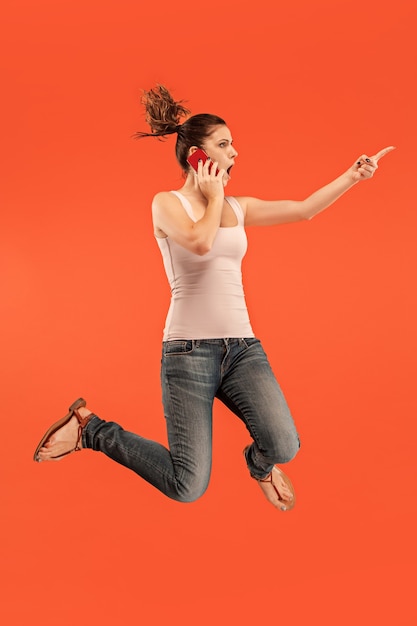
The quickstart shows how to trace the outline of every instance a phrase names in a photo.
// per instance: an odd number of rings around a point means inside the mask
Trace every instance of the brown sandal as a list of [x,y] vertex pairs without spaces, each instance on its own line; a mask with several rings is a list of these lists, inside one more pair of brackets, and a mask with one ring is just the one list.
[[53,434],[59,430],[63,426],[69,422],[71,418],[75,415],[79,423],[78,436],[76,443],[75,448],[55,457],[51,458],[57,459],[73,452],[81,450],[80,446],[82,433],[83,430],[93,415],[92,413],[83,419],[77,410],[80,408],[86,406],[86,402],[83,398],[79,398],[69,407],[69,411],[67,415],[56,422],[48,429],[40,441],[35,451],[33,460],[40,463],[41,459],[37,456],[40,450]]
[[[290,511],[295,505],[296,500],[293,486],[288,476],[278,467],[274,466],[272,470],[265,478],[261,479],[250,474],[258,483],[267,499],[278,509],[282,511]],[[274,475],[279,474],[282,479],[291,493],[291,499],[287,500],[282,497],[274,481]],[[246,452],[249,446],[246,446],[243,452],[246,459]]]

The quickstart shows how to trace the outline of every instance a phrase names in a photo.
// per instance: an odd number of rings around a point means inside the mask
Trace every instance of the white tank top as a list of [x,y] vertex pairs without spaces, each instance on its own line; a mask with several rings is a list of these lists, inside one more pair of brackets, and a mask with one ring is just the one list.
[[[241,263],[247,249],[247,240],[244,228],[244,215],[241,206],[234,197],[226,197],[237,218],[237,225],[233,227],[219,227],[211,249],[206,255],[201,256],[193,253],[169,238],[156,238],[162,254],[165,269],[171,289],[171,301],[166,321],[163,337],[164,341],[179,339],[201,339],[254,337],[250,322],[245,300],[242,282]],[[178,191],[172,191],[179,199],[188,216],[196,222],[190,201]]]

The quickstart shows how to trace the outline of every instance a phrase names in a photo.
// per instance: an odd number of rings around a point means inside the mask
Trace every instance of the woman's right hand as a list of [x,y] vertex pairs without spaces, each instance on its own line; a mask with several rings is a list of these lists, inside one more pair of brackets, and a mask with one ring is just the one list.
[[202,193],[207,200],[207,201],[216,200],[224,200],[224,191],[223,178],[225,171],[224,169],[220,169],[216,175],[218,167],[218,162],[212,161],[209,157],[204,164],[201,160],[198,163],[198,168],[196,174],[199,187]]

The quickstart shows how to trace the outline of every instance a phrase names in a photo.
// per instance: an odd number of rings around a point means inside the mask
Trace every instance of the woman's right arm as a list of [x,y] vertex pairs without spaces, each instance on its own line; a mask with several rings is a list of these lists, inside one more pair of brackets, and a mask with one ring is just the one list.
[[224,198],[224,191],[222,179],[225,170],[220,170],[216,176],[217,163],[214,163],[209,174],[209,160],[203,166],[200,162],[196,176],[200,189],[207,201],[207,206],[203,216],[195,222],[188,217],[179,200],[174,194],[167,192],[159,192],[154,198],[152,205],[152,213],[154,226],[157,236],[167,236],[183,247],[195,254],[202,256],[209,252],[211,248],[220,224]]

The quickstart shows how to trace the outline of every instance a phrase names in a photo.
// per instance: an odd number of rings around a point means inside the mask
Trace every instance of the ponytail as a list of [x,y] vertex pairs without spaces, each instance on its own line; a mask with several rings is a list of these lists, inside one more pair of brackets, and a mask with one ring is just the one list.
[[187,160],[189,149],[193,146],[202,148],[205,140],[210,136],[216,126],[227,124],[223,119],[215,115],[205,113],[192,116],[181,124],[181,118],[189,115],[190,111],[183,106],[183,100],[176,102],[166,88],[160,84],[154,89],[144,91],[141,101],[145,108],[146,114],[145,118],[151,129],[151,133],[137,132],[133,136],[138,139],[146,137],[152,137],[163,138],[171,134],[177,133],[176,149],[176,157],[182,169],[187,172],[189,168]]
[[148,91],[144,91],[141,99],[141,103],[145,108],[146,114],[145,118],[146,122],[151,128],[151,133],[139,132],[135,133],[135,138],[139,138],[153,136],[161,137],[178,132],[180,125],[180,119],[191,112],[183,106],[181,101],[176,102],[165,87],[161,85],[157,85],[157,87]]

